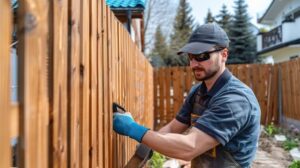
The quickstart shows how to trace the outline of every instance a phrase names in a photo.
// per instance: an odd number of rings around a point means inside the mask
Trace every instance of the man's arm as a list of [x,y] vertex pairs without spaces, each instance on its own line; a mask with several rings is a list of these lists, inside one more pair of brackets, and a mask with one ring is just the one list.
[[[220,143],[207,134],[194,127],[190,129],[190,131],[186,135],[175,133],[161,133],[152,131],[145,127],[136,123],[133,119],[130,113],[127,112],[123,114],[118,113],[114,113],[113,122],[113,127],[116,132],[122,135],[128,136],[146,145],[156,151],[170,157],[186,160],[190,160],[199,155],[214,147]],[[186,126],[180,125],[178,126],[183,129]],[[167,130],[171,128],[170,127],[163,128]],[[176,130],[180,132],[180,129]]]
[[173,120],[163,127],[157,132],[162,133],[182,133],[187,130],[189,126],[180,122],[176,119],[173,119]]
[[187,135],[172,133],[162,134],[158,132],[152,131],[150,130],[146,132],[142,140],[142,143],[148,146],[152,149],[158,152],[167,156],[184,160],[188,161],[201,154],[218,145],[220,143],[217,141],[212,137],[198,129],[194,127],[193,126]]

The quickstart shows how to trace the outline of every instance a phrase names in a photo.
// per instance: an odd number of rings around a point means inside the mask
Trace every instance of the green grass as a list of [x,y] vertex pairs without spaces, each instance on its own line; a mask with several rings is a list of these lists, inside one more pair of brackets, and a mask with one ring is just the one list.
[[270,124],[265,127],[265,132],[266,130],[267,135],[272,136],[273,136],[281,131],[280,130],[280,129],[273,124],[275,123],[272,123]]
[[298,140],[292,139],[287,139],[289,140],[284,141],[282,145],[283,145],[283,148],[287,151],[288,151],[296,147],[298,147]]
[[300,161],[298,161],[294,160],[291,164],[291,166],[290,164],[288,168],[300,168]]

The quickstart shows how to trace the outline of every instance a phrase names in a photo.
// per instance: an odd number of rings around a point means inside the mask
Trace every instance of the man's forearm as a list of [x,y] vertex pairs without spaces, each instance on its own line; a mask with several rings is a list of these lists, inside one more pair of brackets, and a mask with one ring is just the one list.
[[142,142],[154,150],[158,152],[167,156],[184,160],[190,160],[194,158],[196,156],[202,153],[203,153],[211,148],[212,144],[209,144],[201,143],[201,136],[197,135],[196,130],[186,135],[170,133],[161,134],[161,133],[149,130],[144,136]]

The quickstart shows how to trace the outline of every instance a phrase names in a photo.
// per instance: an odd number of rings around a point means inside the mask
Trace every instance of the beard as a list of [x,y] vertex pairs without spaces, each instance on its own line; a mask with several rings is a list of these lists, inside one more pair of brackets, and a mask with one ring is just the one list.
[[[220,66],[216,65],[212,66],[214,67],[210,67],[210,69],[207,69],[207,70],[201,67],[196,67],[192,68],[194,75],[195,79],[198,81],[204,81],[210,79],[215,76],[220,69]],[[198,74],[201,72],[202,75]]]

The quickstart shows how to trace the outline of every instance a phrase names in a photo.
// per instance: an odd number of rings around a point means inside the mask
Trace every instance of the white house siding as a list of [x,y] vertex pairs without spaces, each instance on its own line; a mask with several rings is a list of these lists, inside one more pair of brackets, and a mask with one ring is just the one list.
[[298,45],[293,45],[295,46],[291,46],[279,49],[269,52],[265,53],[261,55],[264,59],[265,58],[269,56],[273,56],[274,62],[276,63],[290,60],[290,57],[295,56],[300,56],[300,46]]
[[[269,47],[271,48],[275,46],[295,40],[300,38],[300,17],[296,18],[293,22],[286,22],[282,23],[286,16],[300,9],[300,0],[286,0],[280,4],[284,4],[285,5],[274,7],[276,6],[273,6],[273,10],[277,8],[279,10],[275,12],[278,14],[272,18],[275,18],[270,22],[268,22],[271,27],[275,28],[281,25],[282,27],[282,42],[275,45]],[[287,46],[283,48],[276,49],[272,51],[261,54],[259,55],[263,58],[266,58],[270,56],[272,56],[274,60],[275,63],[280,62],[286,61],[290,60],[290,57],[296,56],[300,56],[300,46],[298,45],[290,45],[292,46]],[[262,45],[262,35],[260,34],[258,35],[257,36],[257,51],[259,52],[263,50]],[[271,12],[274,14],[274,11]]]
[[293,22],[291,22],[283,23],[282,27],[283,35],[282,41],[283,43],[286,42],[294,40],[300,38],[300,17],[299,17]]

